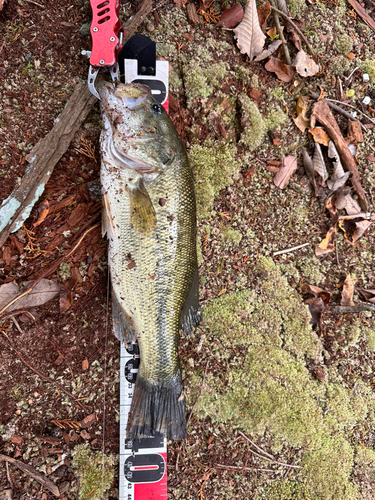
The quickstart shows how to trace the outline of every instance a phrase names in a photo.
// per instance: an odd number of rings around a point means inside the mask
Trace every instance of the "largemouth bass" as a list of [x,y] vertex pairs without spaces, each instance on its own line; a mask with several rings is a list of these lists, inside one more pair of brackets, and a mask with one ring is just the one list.
[[113,324],[116,337],[126,343],[137,340],[140,348],[141,363],[137,376],[127,428],[128,439],[153,436],[158,431],[171,440],[186,438],[185,404],[178,355],[178,342],[180,325],[187,333],[200,322],[196,244],[196,211],[193,179],[185,148],[164,108],[154,100],[148,87],[136,84],[115,86],[107,81],[99,89],[104,126],[101,137],[102,164],[101,177],[103,204],[103,231],[109,240],[108,257],[112,287]]

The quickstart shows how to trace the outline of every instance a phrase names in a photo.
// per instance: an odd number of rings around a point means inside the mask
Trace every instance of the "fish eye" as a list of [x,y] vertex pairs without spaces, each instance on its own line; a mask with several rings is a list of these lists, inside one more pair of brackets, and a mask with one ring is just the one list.
[[162,111],[162,106],[161,106],[158,104],[153,104],[152,107],[152,111],[156,113],[161,113]]

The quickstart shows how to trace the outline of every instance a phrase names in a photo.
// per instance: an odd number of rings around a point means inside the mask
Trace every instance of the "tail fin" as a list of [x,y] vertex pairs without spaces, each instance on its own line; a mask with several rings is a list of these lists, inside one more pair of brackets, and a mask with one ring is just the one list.
[[169,439],[176,440],[186,439],[186,427],[185,402],[180,374],[179,372],[173,379],[169,379],[167,383],[153,384],[144,379],[138,374],[129,415],[126,434],[128,439],[131,439],[154,436],[156,432],[159,432]]

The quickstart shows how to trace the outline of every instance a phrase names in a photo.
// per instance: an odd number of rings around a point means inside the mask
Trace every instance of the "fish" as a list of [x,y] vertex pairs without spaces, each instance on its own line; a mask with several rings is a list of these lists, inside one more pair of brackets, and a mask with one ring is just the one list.
[[159,433],[171,440],[186,439],[185,401],[178,352],[179,330],[189,333],[199,324],[202,318],[199,302],[196,239],[196,206],[193,175],[184,145],[163,106],[154,100],[149,87],[144,85],[102,82],[98,87],[103,125],[100,141],[101,153],[101,180],[103,204],[102,231],[108,238],[108,259],[112,290],[112,315],[115,336],[126,344],[137,341],[140,351],[140,365],[134,389],[126,433],[127,439],[151,437]]

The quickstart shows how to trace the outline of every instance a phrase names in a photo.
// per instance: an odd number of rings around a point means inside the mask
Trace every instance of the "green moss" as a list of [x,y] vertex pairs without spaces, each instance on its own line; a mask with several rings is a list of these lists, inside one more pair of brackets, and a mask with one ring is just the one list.
[[371,81],[372,84],[375,84],[375,59],[367,59],[363,61],[358,62],[360,67],[363,72],[369,74]]
[[279,106],[271,106],[267,113],[266,119],[264,120],[267,130],[278,130],[282,128],[289,121],[288,117]]
[[243,131],[241,135],[240,143],[244,145],[249,151],[253,151],[262,144],[262,142],[266,135],[267,127],[257,107],[246,94],[243,93],[239,95],[239,101],[241,108],[241,123]]
[[306,8],[306,3],[302,0],[287,0],[287,5],[291,14],[292,18],[300,18]]
[[263,86],[259,80],[258,76],[253,72],[251,68],[243,65],[238,65],[234,67],[234,72],[237,79],[241,80],[244,86],[248,88],[254,88],[258,90],[261,90]]
[[235,145],[230,144],[220,141],[207,140],[203,146],[197,144],[193,144],[188,152],[196,183],[197,211],[198,218],[202,218],[208,216],[211,212],[213,205],[214,199],[221,189],[233,183],[233,176],[241,167],[235,159],[235,155],[237,151]]
[[113,455],[107,456],[103,456],[101,452],[92,452],[88,444],[76,445],[72,452],[72,467],[79,480],[79,500],[105,500],[108,496],[108,491],[113,481],[114,477],[116,459]]
[[344,55],[347,54],[352,51],[353,47],[353,41],[350,36],[346,33],[343,33],[337,36],[334,46],[339,53]]
[[334,75],[341,75],[350,68],[351,64],[351,62],[349,59],[342,55],[338,55],[338,56],[332,58],[330,62],[330,69]]
[[[201,419],[209,416],[215,424],[223,423],[260,437],[266,433],[273,438],[267,442],[274,454],[291,447],[289,454],[296,450],[301,458],[297,464],[302,468],[290,470],[288,481],[277,481],[258,493],[257,500],[307,500],[358,500],[358,487],[351,482],[354,463],[354,448],[346,438],[351,428],[359,429],[375,416],[375,398],[371,386],[358,379],[351,387],[344,383],[335,365],[325,368],[327,381],[322,383],[310,374],[312,363],[321,364],[322,344],[309,325],[309,314],[300,297],[288,284],[279,267],[271,259],[261,258],[255,272],[256,290],[245,290],[224,295],[207,303],[204,308],[204,322],[211,355],[220,361],[225,359],[228,369],[218,373],[208,373],[204,388],[195,410]],[[187,394],[189,403],[196,401],[201,388],[202,372],[197,372],[188,378]],[[368,472],[370,460],[362,460]]]
[[375,333],[374,329],[365,327],[364,330],[364,334],[367,341],[368,348],[371,352],[375,352]]
[[[191,107],[194,101],[198,98],[208,98],[212,93],[215,88],[219,88],[223,79],[224,79],[227,71],[227,66],[225,62],[211,63],[201,67],[196,59],[192,59],[183,63],[183,73],[185,92],[188,107]],[[211,55],[207,58],[211,59]]]
[[59,269],[59,275],[61,279],[65,281],[66,280],[71,276],[70,267],[67,263],[64,262],[60,264]]
[[281,87],[275,87],[271,89],[269,93],[269,98],[271,99],[275,99],[279,101],[285,102],[289,101],[289,97],[286,91]]
[[224,240],[228,242],[233,242],[238,245],[241,241],[242,240],[242,236],[241,232],[234,229],[230,227],[228,227],[223,230],[221,234]]

